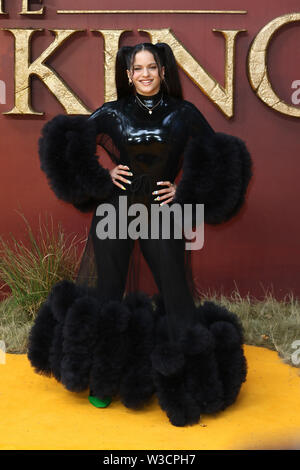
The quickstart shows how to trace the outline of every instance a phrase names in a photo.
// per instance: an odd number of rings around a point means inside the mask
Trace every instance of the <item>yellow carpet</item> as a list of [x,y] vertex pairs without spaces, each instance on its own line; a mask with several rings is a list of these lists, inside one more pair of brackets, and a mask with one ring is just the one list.
[[203,415],[199,424],[182,428],[175,427],[170,424],[166,415],[160,408],[156,398],[144,409],[138,412],[126,409],[119,400],[112,402],[110,406],[104,409],[97,409],[88,402],[86,393],[77,394],[69,392],[54,379],[34,374],[26,355],[6,354],[6,364],[0,364],[0,450],[56,449],[77,450],[101,449],[138,450],[216,449],[225,450],[277,448],[297,446],[300,442],[300,388],[299,369],[283,364],[276,352],[252,346],[245,346],[245,353],[248,363],[248,377],[235,404],[217,415]]

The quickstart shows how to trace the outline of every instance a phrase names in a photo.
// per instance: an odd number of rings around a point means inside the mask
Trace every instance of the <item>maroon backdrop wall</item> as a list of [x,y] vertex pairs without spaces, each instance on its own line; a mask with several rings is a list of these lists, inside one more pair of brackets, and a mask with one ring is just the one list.
[[[237,135],[245,140],[254,162],[254,176],[248,189],[246,205],[238,216],[226,223],[216,227],[206,226],[204,248],[194,254],[194,271],[200,291],[217,290],[228,294],[237,286],[242,295],[250,294],[259,298],[269,289],[280,299],[291,290],[296,297],[300,294],[299,271],[299,235],[300,223],[298,214],[300,169],[299,148],[299,119],[276,112],[259,100],[249,85],[246,67],[247,52],[252,41],[263,26],[280,15],[299,11],[299,0],[262,2],[254,0],[237,1],[213,0],[209,2],[187,0],[183,7],[187,9],[248,10],[246,15],[203,14],[199,15],[124,14],[112,15],[56,15],[56,9],[141,9],[141,2],[113,0],[99,2],[95,0],[82,0],[75,5],[73,0],[55,0],[42,2],[46,8],[44,16],[20,16],[21,1],[4,2],[9,16],[0,18],[0,28],[42,28],[33,41],[33,60],[54,40],[48,29],[85,29],[66,42],[48,62],[64,79],[89,108],[94,109],[103,104],[103,40],[91,29],[133,29],[132,33],[123,34],[120,45],[131,44],[147,40],[147,35],[136,32],[138,28],[155,29],[170,27],[176,36],[202,65],[220,84],[224,85],[224,40],[220,34],[213,33],[212,29],[247,29],[237,37],[234,101],[235,105],[234,117],[228,120],[221,112],[184,73],[180,71],[186,99],[193,102],[203,113],[215,130]],[[34,108],[45,113],[43,117],[7,116],[2,114],[14,106],[14,42],[11,33],[0,31],[0,79],[6,83],[6,103],[0,105],[0,127],[1,131],[0,152],[1,163],[0,182],[1,235],[6,239],[11,232],[17,238],[24,239],[24,223],[16,211],[21,211],[36,228],[39,214],[52,214],[55,221],[61,221],[67,232],[75,232],[82,236],[88,228],[91,215],[79,213],[71,206],[57,200],[49,188],[44,174],[40,171],[37,150],[37,142],[41,129],[45,122],[64,110],[39,79],[34,79],[32,86],[32,103]],[[300,53],[299,49],[300,27],[299,22],[281,28],[270,44],[268,55],[268,68],[273,88],[283,100],[292,105],[292,82],[300,79]],[[183,9],[182,2],[152,0],[150,9]],[[148,275],[146,271],[142,282],[148,287]]]

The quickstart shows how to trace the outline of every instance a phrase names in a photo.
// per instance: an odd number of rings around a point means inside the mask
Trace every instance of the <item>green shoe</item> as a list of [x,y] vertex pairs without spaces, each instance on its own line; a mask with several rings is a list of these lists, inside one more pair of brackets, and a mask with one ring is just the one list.
[[109,397],[107,397],[103,400],[100,399],[94,396],[89,396],[88,399],[90,403],[94,406],[98,408],[104,408],[108,406],[111,402],[113,400]]

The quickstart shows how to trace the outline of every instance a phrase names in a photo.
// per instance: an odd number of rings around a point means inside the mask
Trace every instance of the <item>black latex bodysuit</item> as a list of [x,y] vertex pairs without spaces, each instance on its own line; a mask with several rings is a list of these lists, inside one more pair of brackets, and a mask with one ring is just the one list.
[[[125,178],[131,180],[131,184],[121,183],[126,187],[125,191],[116,186],[114,196],[108,201],[115,206],[118,215],[119,205],[119,196],[127,196],[127,207],[134,203],[143,203],[149,208],[151,204],[158,204],[152,191],[167,187],[157,185],[157,181],[169,181],[173,183],[182,166],[184,150],[190,138],[214,132],[201,113],[189,102],[176,99],[158,94],[148,98],[138,95],[141,100],[150,108],[159,103],[151,114],[138,102],[135,96],[107,103],[93,113],[89,119],[93,119],[97,127],[97,143],[105,149],[114,163],[128,166],[134,176]],[[168,320],[170,339],[176,341],[184,329],[194,321],[194,286],[191,278],[190,259],[190,252],[185,251],[185,239],[139,239],[141,250],[153,274],[157,286],[163,298]],[[139,253],[133,239],[110,239],[100,240],[96,234],[96,227],[101,218],[94,212],[89,237],[76,283],[96,286],[100,297],[106,300],[122,300],[127,280],[127,291],[135,291],[139,275]]]
[[106,150],[115,164],[128,165],[133,174],[133,179],[136,183],[128,187],[131,193],[135,192],[135,196],[129,195],[132,202],[140,201],[146,204],[154,202],[154,197],[150,197],[153,190],[157,189],[156,181],[174,181],[182,165],[183,152],[190,137],[205,135],[215,133],[203,116],[194,105],[189,102],[175,99],[159,93],[151,97],[137,95],[141,101],[150,108],[154,106],[161,100],[160,104],[150,113],[141,106],[134,95],[128,98],[104,104],[89,117],[96,122],[98,130],[98,144]]

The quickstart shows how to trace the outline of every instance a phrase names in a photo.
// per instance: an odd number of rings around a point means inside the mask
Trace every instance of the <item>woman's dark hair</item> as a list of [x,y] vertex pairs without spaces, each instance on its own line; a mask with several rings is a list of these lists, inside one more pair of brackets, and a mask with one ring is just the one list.
[[[117,95],[117,99],[130,95],[134,93],[134,87],[129,85],[126,69],[131,70],[133,66],[135,55],[141,51],[146,50],[152,53],[159,70],[159,74],[162,79],[161,84],[163,91],[173,97],[183,99],[182,89],[179,77],[178,68],[172,49],[165,43],[158,43],[154,45],[151,43],[141,43],[132,47],[128,46],[124,46],[119,49],[116,57],[115,76]],[[162,73],[162,67],[165,67],[165,75],[163,80]]]

